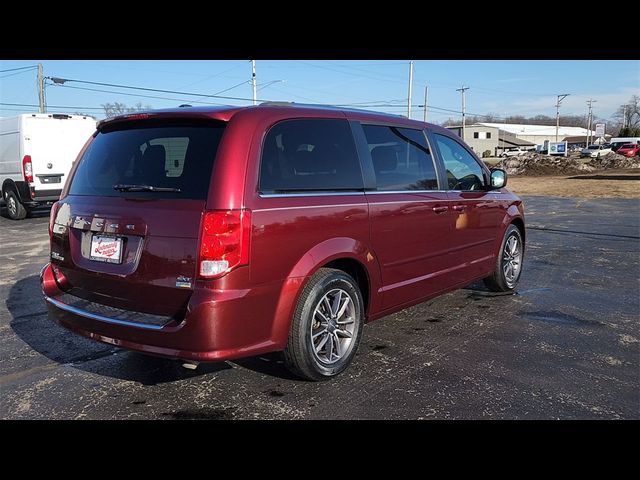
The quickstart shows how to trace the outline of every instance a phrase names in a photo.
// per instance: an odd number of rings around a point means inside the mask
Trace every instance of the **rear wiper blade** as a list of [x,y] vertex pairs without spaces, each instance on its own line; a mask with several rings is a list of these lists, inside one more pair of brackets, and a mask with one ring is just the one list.
[[157,187],[150,185],[137,185],[119,184],[115,184],[112,188],[119,191],[124,192],[138,192],[142,191],[157,192],[181,192],[181,189],[172,187]]

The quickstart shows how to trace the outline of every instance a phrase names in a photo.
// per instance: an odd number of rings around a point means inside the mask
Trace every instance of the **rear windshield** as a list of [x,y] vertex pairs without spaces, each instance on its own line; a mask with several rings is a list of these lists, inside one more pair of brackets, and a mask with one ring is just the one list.
[[[173,121],[163,123],[139,123],[122,128],[99,132],[83,156],[73,178],[69,191],[71,195],[109,196],[156,198],[206,199],[213,163],[224,128],[224,123]],[[157,191],[137,191],[147,189],[152,186]]]

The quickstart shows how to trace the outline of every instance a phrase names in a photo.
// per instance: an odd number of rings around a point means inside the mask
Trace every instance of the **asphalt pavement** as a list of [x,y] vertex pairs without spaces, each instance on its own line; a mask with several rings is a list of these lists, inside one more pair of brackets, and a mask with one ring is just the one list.
[[0,418],[11,419],[636,419],[640,416],[640,201],[617,199],[589,200],[547,197],[525,197],[528,231],[523,275],[516,295],[492,296],[477,284],[368,324],[355,361],[345,374],[330,382],[310,383],[291,376],[283,366],[278,353],[236,361],[200,365],[196,371],[185,370],[179,362],[124,351],[77,336],[48,321],[37,275],[48,257],[47,208],[20,222],[9,220],[3,207],[0,219]]

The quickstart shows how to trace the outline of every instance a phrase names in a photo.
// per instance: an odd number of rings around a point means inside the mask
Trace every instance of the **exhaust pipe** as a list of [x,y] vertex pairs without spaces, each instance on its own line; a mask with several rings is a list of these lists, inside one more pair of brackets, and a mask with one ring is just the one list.
[[199,362],[185,362],[182,364],[182,368],[183,367],[190,370],[196,370],[199,364]]

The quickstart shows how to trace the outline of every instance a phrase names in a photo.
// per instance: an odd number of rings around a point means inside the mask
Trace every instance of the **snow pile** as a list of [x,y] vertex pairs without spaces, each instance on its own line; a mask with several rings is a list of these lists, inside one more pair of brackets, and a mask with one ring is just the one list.
[[629,169],[640,168],[640,157],[635,157],[629,158],[614,153],[610,153],[599,158],[593,158],[586,162],[577,158],[569,157],[543,155],[537,153],[531,153],[520,156],[505,158],[500,161],[495,167],[503,169],[510,175],[524,175],[531,176],[554,175],[572,175],[612,169]]
[[594,166],[597,170],[616,169],[627,169],[640,168],[640,156],[630,157],[626,157],[612,152],[602,157],[593,159],[588,163]]
[[546,175],[567,175],[583,173],[587,173],[595,170],[595,167],[570,157],[551,156],[532,153],[516,157],[506,158],[500,161],[497,167],[505,170],[510,175],[529,175],[533,176]]

